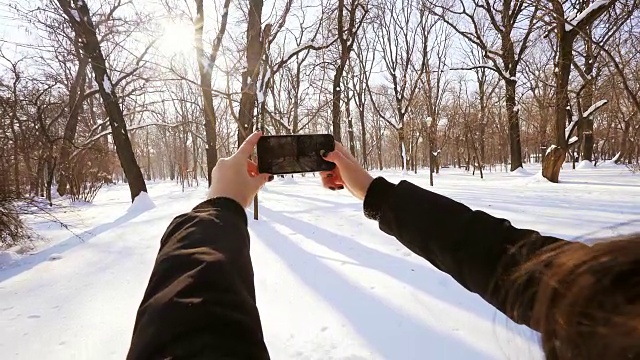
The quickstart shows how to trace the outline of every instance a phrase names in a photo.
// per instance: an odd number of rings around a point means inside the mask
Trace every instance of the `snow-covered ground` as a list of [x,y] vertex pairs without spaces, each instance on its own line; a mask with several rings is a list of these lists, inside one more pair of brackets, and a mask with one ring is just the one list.
[[[514,324],[491,307],[376,228],[377,224],[364,218],[360,204],[345,192],[335,193],[320,188],[319,179],[309,176],[286,181],[276,180],[261,193],[261,221],[250,221],[257,297],[267,343],[273,359],[542,359],[535,334]],[[70,226],[70,231],[43,219],[33,218],[29,223],[50,242],[37,253],[17,259],[0,271],[0,359],[123,359],[127,351],[136,311],[145,288],[163,232],[171,219],[205,199],[205,187],[183,191],[174,183],[149,183],[149,194],[156,207],[147,202],[130,205],[127,186],[119,185],[103,189],[93,203],[59,208],[53,213]],[[510,219],[515,226],[534,228],[548,234],[571,239],[606,237],[640,230],[640,176],[633,176],[625,167],[583,168],[562,171],[560,185],[543,182],[535,173],[540,169],[531,167],[516,174],[487,173],[485,181],[456,169],[444,169],[436,179],[435,191],[495,215]],[[403,177],[427,188],[427,172]],[[387,171],[383,175],[395,182],[402,180],[399,172]]]

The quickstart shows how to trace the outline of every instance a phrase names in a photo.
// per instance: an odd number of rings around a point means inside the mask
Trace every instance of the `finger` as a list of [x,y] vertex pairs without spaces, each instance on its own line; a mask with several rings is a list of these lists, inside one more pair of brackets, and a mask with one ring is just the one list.
[[335,147],[335,151],[337,151],[341,153],[345,158],[346,159],[354,161],[357,161],[350,152],[349,150],[344,147],[341,143],[337,142],[336,141]]
[[336,181],[332,178],[328,178],[324,177],[326,178],[322,178],[323,187],[324,187],[331,190],[339,190],[337,189],[341,187],[344,185],[336,183]]
[[321,171],[320,174],[321,178],[332,178],[336,176],[336,175],[335,171]]
[[252,155],[253,151],[256,146],[259,139],[262,135],[261,131],[256,131],[249,136],[238,149],[236,153],[231,158],[236,158],[238,157],[243,159],[247,159]]
[[333,152],[327,153],[324,154],[324,159],[331,162],[335,163],[339,167],[347,163],[347,159],[343,153],[337,148]]

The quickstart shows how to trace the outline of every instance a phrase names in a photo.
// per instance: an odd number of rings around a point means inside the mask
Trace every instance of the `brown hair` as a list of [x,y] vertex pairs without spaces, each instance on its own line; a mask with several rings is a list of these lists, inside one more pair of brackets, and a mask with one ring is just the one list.
[[[640,233],[633,235],[601,242],[589,247],[579,243],[563,243],[549,246],[517,270],[513,278],[521,292],[532,276],[541,279],[536,289],[528,289],[531,296],[530,316],[531,326],[541,332],[543,350],[548,360],[579,359],[583,360],[626,359],[640,359]],[[512,313],[517,313],[518,300],[514,292],[510,299]]]

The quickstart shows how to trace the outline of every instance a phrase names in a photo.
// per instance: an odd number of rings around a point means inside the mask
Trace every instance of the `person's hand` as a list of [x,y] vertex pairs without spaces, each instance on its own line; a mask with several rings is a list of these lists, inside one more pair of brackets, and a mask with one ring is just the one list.
[[257,165],[249,159],[259,139],[263,135],[259,132],[253,132],[231,157],[219,159],[211,174],[211,186],[208,194],[208,198],[221,197],[226,197],[235,200],[242,206],[246,208],[250,205],[253,198],[261,187],[268,181],[272,180],[273,176],[266,174],[259,174]]
[[336,142],[334,152],[323,154],[323,157],[328,161],[335,163],[336,167],[333,171],[321,173],[323,186],[332,190],[340,190],[346,187],[358,200],[363,200],[365,196],[369,186],[374,179],[358,162],[340,143]]

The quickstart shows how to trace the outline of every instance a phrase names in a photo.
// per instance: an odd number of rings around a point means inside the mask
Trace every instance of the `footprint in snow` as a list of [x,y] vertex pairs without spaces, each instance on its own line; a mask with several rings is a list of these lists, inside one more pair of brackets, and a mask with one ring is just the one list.
[[38,319],[42,317],[39,315],[30,315],[26,318],[33,319]]
[[60,254],[51,254],[48,259],[48,261],[56,261],[61,259],[64,257]]
[[327,326],[323,326],[321,329],[321,332],[324,332],[329,329],[328,328]]

